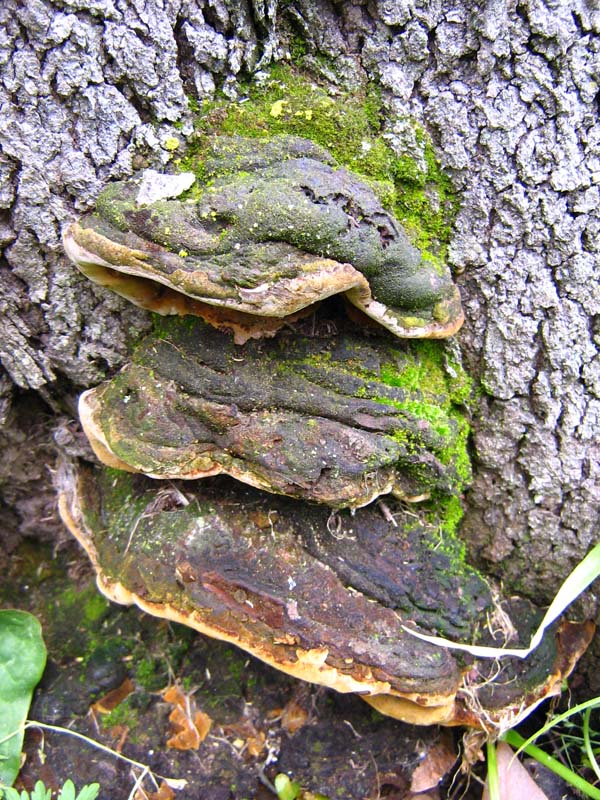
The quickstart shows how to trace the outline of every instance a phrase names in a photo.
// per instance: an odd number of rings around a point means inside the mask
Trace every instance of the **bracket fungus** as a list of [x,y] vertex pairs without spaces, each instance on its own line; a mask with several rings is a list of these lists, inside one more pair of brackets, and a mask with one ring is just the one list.
[[[509,658],[501,666],[466,659],[409,635],[402,625],[433,627],[457,636],[486,628],[494,607],[486,582],[464,564],[457,566],[450,555],[438,550],[438,530],[416,523],[408,514],[397,529],[372,508],[359,509],[354,515],[341,512],[332,528],[330,509],[282,497],[274,497],[223,478],[162,487],[147,477],[85,466],[76,473],[62,472],[60,508],[65,523],[85,548],[98,573],[98,585],[107,597],[119,603],[134,604],[151,614],[182,623],[205,634],[232,643],[290,675],[344,692],[356,692],[382,712],[415,724],[469,725],[490,730],[512,725],[524,711],[555,692],[591,636],[590,627],[564,623],[525,661]],[[536,623],[534,608],[522,601],[511,601],[507,609],[518,622],[521,641],[526,641]]]
[[464,320],[459,294],[446,266],[423,258],[393,216],[384,209],[373,189],[353,173],[336,165],[328,152],[312,142],[285,135],[267,140],[217,136],[210,151],[202,155],[203,184],[196,180],[190,198],[171,199],[195,181],[192,173],[188,182],[175,175],[170,186],[162,177],[163,199],[148,189],[148,173],[110,185],[99,197],[96,211],[69,226],[63,235],[66,252],[84,274],[143,307],[162,314],[195,314],[216,326],[233,331],[238,343],[272,334],[322,299],[341,293],[360,310],[398,336],[441,338],[456,332]]
[[453,458],[465,443],[466,425],[452,404],[447,386],[440,382],[428,393],[425,387],[401,387],[403,373],[420,368],[420,363],[407,347],[399,352],[393,340],[374,336],[369,339],[350,333],[317,338],[287,332],[274,339],[237,347],[228,336],[195,322],[192,326],[166,323],[159,335],[150,335],[136,349],[129,364],[110,381],[83,394],[79,405],[82,425],[98,457],[108,465],[158,478],[193,479],[223,473],[270,492],[303,498],[335,507],[359,507],[388,492],[404,500],[423,499],[433,494],[458,494],[465,482]]
[[[456,332],[463,320],[459,294],[446,268],[422,257],[367,183],[335,164],[325,149],[295,136],[258,140],[222,136],[203,154],[201,186],[195,175],[157,176],[149,173],[109,186],[100,196],[96,212],[69,226],[64,235],[66,253],[89,278],[160,314],[192,315],[183,320],[163,321],[136,347],[129,364],[109,381],[81,395],[82,426],[104,467],[64,466],[59,479],[61,516],[86,550],[96,570],[100,589],[109,597],[233,643],[288,674],[363,697],[382,712],[407,722],[503,729],[556,690],[592,637],[589,624],[556,624],[528,660],[509,657],[491,665],[410,636],[407,626],[472,642],[498,644],[498,636],[526,643],[537,622],[533,606],[515,599],[502,603],[503,613],[517,622],[514,631],[491,624],[500,606],[484,580],[462,560],[459,543],[396,500],[452,502],[469,480],[470,471],[457,371],[441,367],[424,345],[393,338],[440,338]],[[297,319],[314,311],[314,304],[338,293],[381,326],[373,334],[344,316],[322,336]],[[384,517],[369,503],[390,492],[393,512]]]

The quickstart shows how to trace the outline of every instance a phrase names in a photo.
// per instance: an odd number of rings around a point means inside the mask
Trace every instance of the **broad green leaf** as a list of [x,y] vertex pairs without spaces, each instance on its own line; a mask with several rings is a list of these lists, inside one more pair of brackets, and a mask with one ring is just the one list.
[[99,783],[94,783],[86,785],[82,788],[77,797],[77,800],[96,800],[99,793],[100,787]]
[[[11,787],[20,769],[20,760],[23,738],[23,728],[31,701],[33,691],[42,676],[46,660],[46,650],[41,633],[41,626],[35,617],[23,610],[0,610],[0,783]],[[13,800],[12,796],[7,794],[8,800]]]

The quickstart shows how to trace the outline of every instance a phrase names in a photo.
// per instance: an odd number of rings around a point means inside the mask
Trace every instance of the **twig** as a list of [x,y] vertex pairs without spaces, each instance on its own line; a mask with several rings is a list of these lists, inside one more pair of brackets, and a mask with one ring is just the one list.
[[95,740],[81,733],[62,727],[40,722],[33,720],[27,720],[25,723],[12,733],[0,740],[0,744],[17,735],[20,731],[24,731],[31,728],[36,728],[66,734],[85,742],[90,745],[144,771],[148,774],[155,775],[164,781],[173,789],[181,789],[187,785],[187,780],[183,779],[170,778],[151,771],[149,766],[134,760]]

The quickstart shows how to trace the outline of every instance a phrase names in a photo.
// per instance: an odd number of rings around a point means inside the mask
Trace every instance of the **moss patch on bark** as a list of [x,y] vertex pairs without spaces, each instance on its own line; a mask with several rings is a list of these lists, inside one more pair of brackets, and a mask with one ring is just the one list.
[[404,225],[415,244],[428,259],[444,259],[452,225],[458,209],[458,199],[448,176],[443,173],[427,134],[419,123],[409,120],[402,121],[412,129],[411,138],[416,145],[417,154],[396,151],[392,146],[393,138],[384,130],[384,110],[378,87],[372,84],[352,93],[316,82],[309,75],[287,65],[274,65],[260,83],[251,83],[241,88],[240,100],[234,102],[225,98],[205,102],[196,107],[196,133],[187,156],[179,162],[182,169],[192,169],[202,178],[204,168],[202,155],[207,137],[223,134],[262,138],[283,134],[291,134],[311,140],[328,149],[339,163],[366,178],[383,203]]

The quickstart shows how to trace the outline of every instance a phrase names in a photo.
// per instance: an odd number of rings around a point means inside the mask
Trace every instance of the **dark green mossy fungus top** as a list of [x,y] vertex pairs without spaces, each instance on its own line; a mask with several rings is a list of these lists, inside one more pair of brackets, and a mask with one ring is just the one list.
[[451,382],[440,367],[437,371],[429,364],[430,380],[421,387],[410,385],[421,362],[414,348],[387,336],[366,337],[352,333],[311,337],[288,331],[271,340],[236,347],[228,336],[217,332],[190,318],[190,322],[168,322],[159,335],[150,336],[134,352],[132,363],[108,383],[83,395],[80,408],[83,425],[99,456],[109,463],[156,477],[195,478],[224,472],[267,491],[303,498],[337,507],[365,505],[381,494],[391,492],[406,499],[459,493],[469,475],[465,449],[466,425],[452,404]]
[[[197,313],[212,322],[217,310],[271,318],[286,318],[333,294],[344,293],[353,304],[399,336],[440,338],[456,332],[463,320],[459,294],[446,267],[422,257],[393,216],[385,210],[371,188],[350,171],[334,165],[330,155],[314,143],[294,137],[278,137],[267,140],[216,136],[204,156],[204,184],[194,186],[187,200],[159,200],[146,204],[137,202],[143,177],[111,184],[99,198],[96,211],[70,227],[65,235],[66,252],[89,277],[113,288],[136,303],[163,313]],[[174,305],[173,292],[191,299],[191,303]],[[154,291],[148,299],[148,282],[156,282]],[[212,307],[204,314],[203,304]]]
[[[383,105],[379,87],[372,83],[349,91],[325,85],[313,75],[283,63],[272,65],[265,79],[240,86],[240,103],[226,98],[204,101],[196,110],[196,137],[185,156],[176,161],[184,169],[192,169],[202,175],[204,170],[203,155],[206,149],[206,137],[231,134],[260,138],[289,134],[311,140],[330,151],[338,163],[363,176],[375,189],[384,205],[401,223],[417,246],[428,258],[444,260],[452,226],[458,207],[458,199],[447,174],[443,172],[427,134],[418,122],[404,118],[398,120],[402,131],[394,150],[384,124],[393,122]],[[400,137],[407,142],[405,153],[398,150]]]

